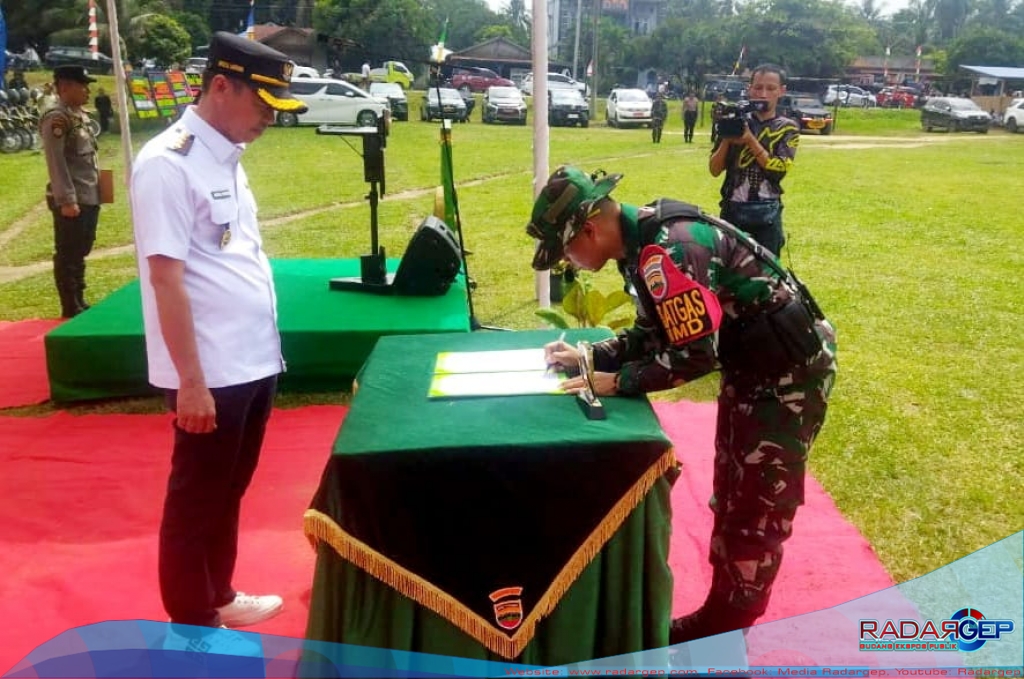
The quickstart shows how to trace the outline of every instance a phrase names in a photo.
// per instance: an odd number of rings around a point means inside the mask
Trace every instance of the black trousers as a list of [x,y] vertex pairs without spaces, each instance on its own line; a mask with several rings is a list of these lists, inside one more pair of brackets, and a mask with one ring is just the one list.
[[688,143],[693,141],[694,130],[697,119],[697,111],[684,111],[684,143]]
[[[163,604],[173,623],[218,627],[220,623],[216,608],[230,603],[236,595],[231,582],[237,553],[240,504],[257,466],[266,426],[275,398],[277,377],[273,376],[258,381],[211,390],[216,406],[216,430],[207,434],[189,434],[174,426],[174,448],[159,538],[159,578]],[[166,395],[169,408],[175,409],[178,392],[171,390]]]
[[54,247],[53,266],[55,283],[61,304],[63,317],[71,317],[83,310],[84,301],[86,258],[91,252],[96,235],[100,205],[80,205],[80,213],[77,217],[69,218],[61,215],[59,206],[49,201],[49,206],[53,215],[54,237]]

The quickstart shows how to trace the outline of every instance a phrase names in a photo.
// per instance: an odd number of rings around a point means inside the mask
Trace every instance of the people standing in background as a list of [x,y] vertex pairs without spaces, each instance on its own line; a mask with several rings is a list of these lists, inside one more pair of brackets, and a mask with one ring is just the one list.
[[96,108],[99,120],[101,134],[109,131],[110,121],[113,116],[113,109],[111,99],[106,93],[104,88],[100,87],[94,100],[94,104]]
[[371,69],[369,62],[368,61],[363,63],[361,71],[361,84],[363,89],[368,91],[370,83]]
[[54,68],[54,81],[58,102],[41,117],[39,127],[49,178],[46,190],[47,204],[53,215],[54,235],[53,271],[63,318],[71,318],[91,307],[84,299],[86,258],[91,251],[95,239],[100,207],[98,154],[93,122],[82,108],[89,101],[89,85],[95,81],[82,66],[64,65]]
[[652,103],[651,116],[652,141],[656,144],[660,143],[664,124],[668,114],[666,102],[663,93],[657,92]]
[[692,143],[698,112],[698,100],[692,88],[683,99],[682,105],[684,128],[684,143]]
[[42,93],[37,102],[37,106],[39,114],[42,115],[57,105],[59,101],[54,91],[53,83],[47,81],[42,88]]

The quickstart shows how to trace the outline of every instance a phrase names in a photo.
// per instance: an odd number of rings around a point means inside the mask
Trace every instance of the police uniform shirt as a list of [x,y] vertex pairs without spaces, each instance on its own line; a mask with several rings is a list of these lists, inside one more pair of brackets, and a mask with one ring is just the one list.
[[47,196],[51,197],[56,205],[99,205],[98,175],[99,171],[96,139],[93,133],[92,121],[84,111],[71,109],[61,102],[43,115],[39,123],[39,129],[50,180],[47,186]]
[[200,361],[208,387],[221,387],[245,383],[280,373],[284,368],[276,319],[276,298],[269,264],[258,228],[256,203],[239,159],[245,145],[235,145],[206,123],[190,107],[176,124],[147,143],[137,158],[132,177],[132,203],[146,337],[150,382],[158,388],[179,388],[179,379],[162,336],[147,257],[161,255],[185,262],[184,282],[190,303]]

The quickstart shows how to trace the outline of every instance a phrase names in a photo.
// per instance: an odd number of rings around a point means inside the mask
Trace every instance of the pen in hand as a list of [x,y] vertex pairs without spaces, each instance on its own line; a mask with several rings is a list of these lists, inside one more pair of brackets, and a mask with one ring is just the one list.
[[[558,365],[557,361],[553,363],[548,363],[546,371],[546,374],[550,374],[554,372]],[[560,335],[555,345],[559,345],[564,342],[567,333],[563,330]]]

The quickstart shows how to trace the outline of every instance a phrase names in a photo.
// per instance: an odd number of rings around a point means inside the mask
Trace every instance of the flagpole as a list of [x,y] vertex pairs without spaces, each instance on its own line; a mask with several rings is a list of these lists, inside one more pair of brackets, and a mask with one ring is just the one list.
[[107,21],[110,38],[115,80],[115,99],[117,103],[121,145],[124,158],[124,184],[130,191],[130,179],[133,162],[133,154],[129,116],[129,107],[127,97],[126,77],[122,55],[116,4],[115,0],[107,0],[106,5]]
[[247,39],[251,40],[255,40],[255,27],[254,4],[255,0],[250,0],[250,9],[247,20],[246,35]]
[[88,19],[89,39],[88,43],[91,54],[92,60],[98,60],[99,56],[98,49],[99,38],[98,37],[97,12],[97,8],[94,0],[89,0],[88,7]]
[[[533,84],[533,145],[534,149],[533,166],[533,195],[536,200],[546,183],[549,172],[549,137],[547,92],[548,52],[548,24],[546,0],[532,0],[533,24],[532,50]],[[550,271],[536,271],[535,276],[535,294],[540,307],[547,308],[551,306],[550,293]]]
[[731,76],[735,76],[740,69],[741,63],[745,56],[745,44],[743,44],[736,60],[732,71]]

